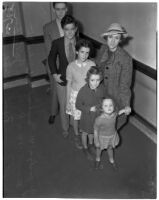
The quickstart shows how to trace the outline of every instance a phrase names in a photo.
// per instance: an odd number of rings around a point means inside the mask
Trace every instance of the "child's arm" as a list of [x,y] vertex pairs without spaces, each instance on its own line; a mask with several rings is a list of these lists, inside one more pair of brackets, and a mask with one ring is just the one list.
[[129,115],[131,112],[131,108],[128,106],[124,107],[126,108],[120,110],[118,113],[118,115],[125,114],[125,115]]
[[96,118],[94,126],[94,142],[96,147],[99,148],[100,145],[99,142],[98,130],[97,123],[98,122]]
[[78,93],[76,101],[76,105],[75,103],[77,109],[83,111],[81,112],[89,113],[90,111],[90,106],[87,106],[87,97],[85,93],[84,88],[81,88]]

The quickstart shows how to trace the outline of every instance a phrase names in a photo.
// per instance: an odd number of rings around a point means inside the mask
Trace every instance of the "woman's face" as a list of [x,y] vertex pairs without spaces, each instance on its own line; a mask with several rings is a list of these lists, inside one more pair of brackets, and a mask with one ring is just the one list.
[[117,48],[121,38],[121,34],[115,34],[111,35],[108,35],[107,40],[107,44],[109,48],[110,51],[114,52]]
[[90,74],[89,83],[90,88],[94,90],[95,89],[99,86],[100,82],[100,75],[98,74],[92,74],[91,76]]
[[81,62],[85,62],[87,59],[89,55],[90,49],[87,47],[82,47],[78,50],[80,51],[77,51],[78,58]]

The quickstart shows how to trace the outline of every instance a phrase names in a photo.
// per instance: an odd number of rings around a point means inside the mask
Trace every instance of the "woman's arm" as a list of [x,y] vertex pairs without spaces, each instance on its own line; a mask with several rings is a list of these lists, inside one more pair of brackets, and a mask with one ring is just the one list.
[[120,77],[120,90],[119,94],[121,103],[123,107],[128,106],[130,105],[131,93],[130,86],[131,88],[132,74],[132,58],[130,56],[126,55],[124,57],[123,55],[122,62],[122,69]]

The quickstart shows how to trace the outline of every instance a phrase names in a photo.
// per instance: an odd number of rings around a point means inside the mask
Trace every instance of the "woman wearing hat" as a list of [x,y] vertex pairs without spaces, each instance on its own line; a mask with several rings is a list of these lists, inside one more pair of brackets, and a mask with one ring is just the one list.
[[[120,24],[116,23],[112,23],[106,32],[101,35],[106,41],[106,44],[102,45],[102,46],[96,60],[97,65],[100,67],[103,72],[104,79],[103,81],[106,88],[108,94],[113,96],[116,101],[118,105],[118,109],[122,109],[127,107],[130,106],[131,92],[130,88],[132,79],[132,59],[125,50],[118,46],[122,42],[122,40],[128,36],[127,32],[122,28]],[[126,122],[128,118],[124,115],[123,115],[119,117],[117,124],[117,129],[121,128]],[[126,113],[127,115],[130,113]]]

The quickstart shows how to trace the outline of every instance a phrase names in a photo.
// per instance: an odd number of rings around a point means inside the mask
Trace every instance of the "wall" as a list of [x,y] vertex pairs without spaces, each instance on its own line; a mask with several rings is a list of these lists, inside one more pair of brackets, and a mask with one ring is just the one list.
[[[73,3],[74,16],[83,24],[83,30],[85,34],[99,41],[104,42],[99,36],[111,22],[119,22],[119,18],[121,23],[127,30],[133,38],[126,48],[133,57],[155,69],[156,67],[156,4],[152,3]],[[11,9],[7,12],[3,12],[3,23],[3,36],[23,35],[26,37],[34,37],[43,35],[43,25],[48,22],[54,17],[51,11],[50,2],[17,2],[15,3],[3,3],[5,4],[9,4]],[[46,57],[44,43],[32,44],[27,45],[23,42],[19,43],[15,43],[6,45],[3,46],[3,66],[4,78],[29,73],[32,78],[46,73],[42,61]],[[135,95],[134,106],[135,111],[156,127],[156,81],[137,71],[135,79],[134,92]],[[8,21],[8,18],[14,19]],[[10,28],[12,29],[5,29]]]
[[[129,35],[133,37],[125,48],[132,56],[132,57],[156,70],[156,35],[157,3],[73,3],[73,12],[74,16],[78,19],[83,26],[83,33],[94,39],[103,43],[106,42],[99,35],[104,32],[111,23],[116,22],[121,23],[125,28],[129,34]],[[137,113],[145,119],[151,124],[156,127],[157,126],[156,117],[156,81],[145,75],[137,71],[135,78],[135,82],[133,90],[134,96],[134,109],[136,113]]]
[[83,24],[83,29],[85,34],[99,41],[104,42],[100,37],[100,34],[104,32],[111,23],[118,22],[122,24],[128,32],[133,38],[129,44],[126,48],[133,57],[142,62],[150,66],[156,70],[156,30],[157,8],[157,3],[73,3],[73,13],[76,18]]

